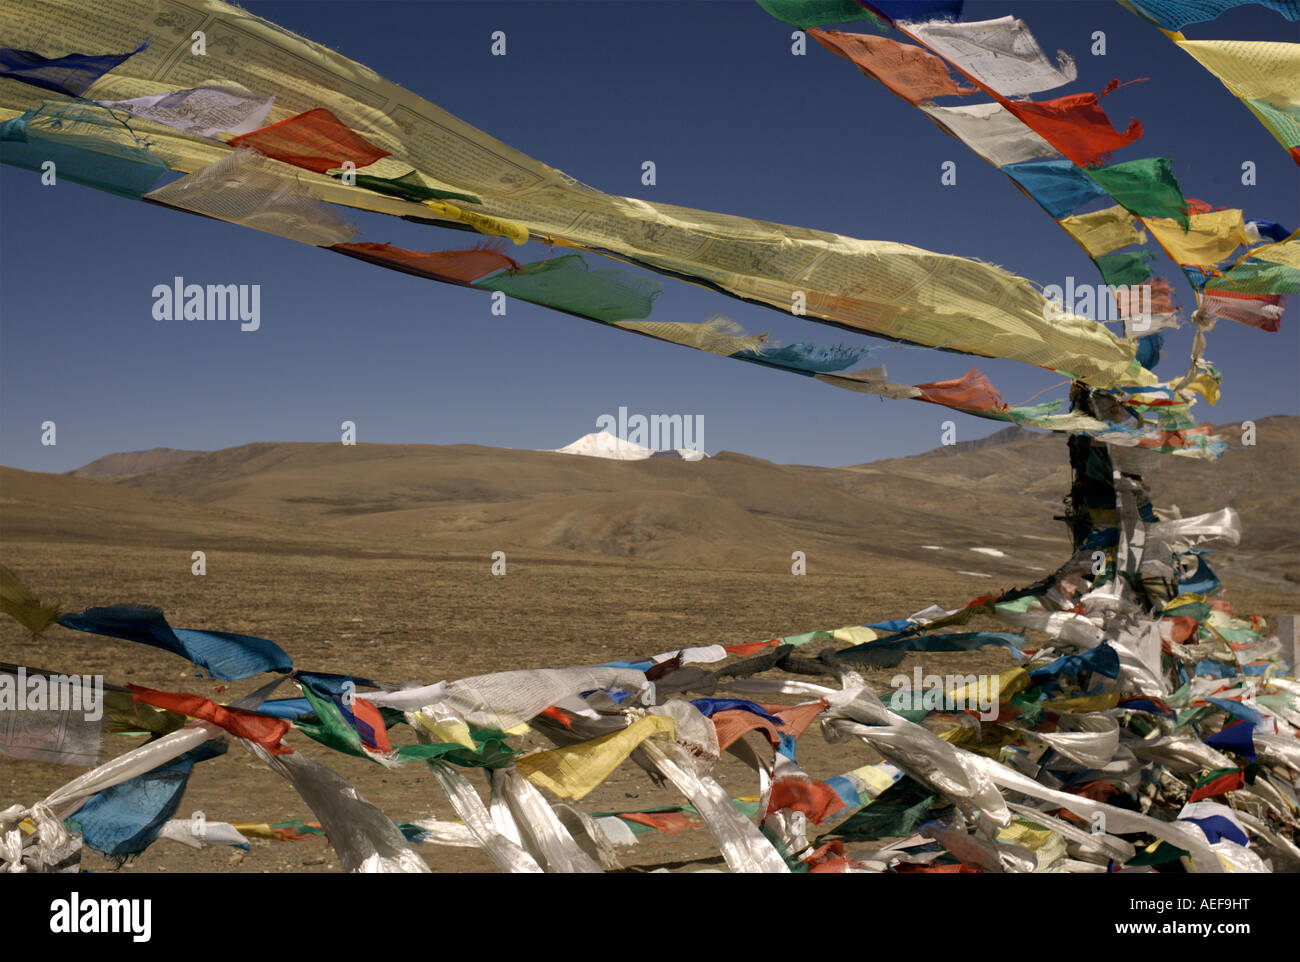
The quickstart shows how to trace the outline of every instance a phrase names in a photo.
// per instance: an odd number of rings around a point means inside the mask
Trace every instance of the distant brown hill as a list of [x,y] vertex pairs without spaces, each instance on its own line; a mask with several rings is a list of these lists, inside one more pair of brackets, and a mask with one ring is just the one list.
[[929,499],[911,479],[894,475],[864,487],[853,470],[780,465],[728,452],[696,464],[666,459],[627,462],[474,446],[360,445],[277,443],[251,445],[195,455],[173,465],[116,479],[114,487],[138,489],[179,501],[303,525],[349,537],[451,550],[480,551],[511,547],[688,564],[722,564],[739,567],[770,563],[800,549],[823,565],[847,566],[869,556],[933,557],[920,544],[987,545],[1022,556],[1015,563],[972,552],[955,553],[945,563],[982,572],[990,567],[1023,575],[1027,563],[1043,570],[1065,542],[1019,538],[1023,530],[1053,534],[1049,499],[1030,505],[1015,491],[958,494],[936,486]]
[[[694,565],[789,567],[791,551],[804,550],[811,563],[851,571],[869,559],[903,558],[952,570],[1026,582],[1059,563],[1068,550],[1063,525],[1052,520],[1069,485],[1065,439],[1012,428],[987,438],[914,456],[840,468],[782,465],[726,451],[695,464],[666,458],[627,462],[467,445],[344,445],[332,443],[258,443],[211,452],[155,451],[107,456],[71,474],[111,480],[102,507],[128,514],[134,509],[109,505],[129,489],[162,498],[169,509],[143,520],[152,529],[187,503],[196,508],[186,523],[215,514],[258,530],[258,517],[276,523],[292,536],[413,551],[482,553],[509,548]],[[1141,458],[1157,505],[1191,514],[1231,504],[1241,513],[1246,531],[1241,547],[1224,551],[1224,562],[1274,586],[1299,579],[1300,504],[1295,479],[1300,473],[1300,417],[1272,417],[1259,420],[1255,447],[1235,447],[1218,464],[1154,454]],[[1232,425],[1221,429],[1233,441],[1240,435]],[[86,504],[100,497],[85,489]]]
[[142,451],[109,454],[74,470],[65,473],[75,477],[109,479],[153,472],[182,462],[203,452],[182,450],[161,447]]

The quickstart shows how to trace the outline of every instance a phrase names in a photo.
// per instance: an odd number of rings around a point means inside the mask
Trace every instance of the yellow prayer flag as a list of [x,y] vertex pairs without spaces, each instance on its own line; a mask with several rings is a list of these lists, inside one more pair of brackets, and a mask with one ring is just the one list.
[[1300,44],[1272,42],[1208,40],[1181,40],[1176,44],[1217,77],[1239,98],[1265,101],[1278,106],[1300,105]]
[[867,765],[849,772],[850,775],[859,779],[878,794],[886,790],[894,784],[894,777],[878,765]]
[[1285,241],[1257,248],[1251,252],[1250,256],[1263,260],[1284,265],[1300,270],[1300,239],[1293,235]]
[[1207,371],[1201,371],[1190,381],[1185,384],[1183,388],[1199,393],[1210,405],[1216,405],[1220,397],[1220,382]]
[[489,236],[500,236],[508,238],[516,245],[526,244],[529,239],[529,232],[526,227],[503,219],[489,216],[466,210],[444,202],[430,200],[423,203],[433,211],[458,222],[463,223],[479,232]]
[[1001,702],[1029,686],[1030,679],[1026,670],[1020,667],[1014,667],[1002,673],[995,681],[996,689],[990,693],[988,680],[981,681],[958,688],[949,693],[949,697],[955,702],[961,704],[977,704],[981,696],[993,695]]
[[878,636],[874,630],[864,626],[849,626],[835,630],[832,634],[832,640],[850,645],[857,645],[875,640]]
[[1179,265],[1209,266],[1226,259],[1239,247],[1250,243],[1245,231],[1243,213],[1239,208],[1192,215],[1186,232],[1175,220],[1164,218],[1142,218],[1143,222],[1169,254]]
[[656,734],[673,734],[675,727],[672,717],[648,714],[625,729],[578,744],[522,756],[516,762],[517,769],[535,784],[563,798],[581,799],[603,781],[644,740]]
[[476,751],[477,747],[472,738],[467,724],[460,720],[435,721],[421,711],[414,715],[418,722],[442,742],[458,744],[472,751]]
[[1134,215],[1121,206],[1117,205],[1099,211],[1067,217],[1058,222],[1085,250],[1092,257],[1097,257],[1129,245],[1146,243],[1146,235],[1133,228]]
[[1185,593],[1177,596],[1165,604],[1163,611],[1167,616],[1173,609],[1191,604],[1204,603],[1208,600],[1205,595],[1200,593]]

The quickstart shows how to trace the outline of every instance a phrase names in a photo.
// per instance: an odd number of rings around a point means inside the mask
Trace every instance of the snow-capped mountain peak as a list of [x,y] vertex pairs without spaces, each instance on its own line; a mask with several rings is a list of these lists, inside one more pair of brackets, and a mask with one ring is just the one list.
[[621,438],[608,431],[601,431],[587,434],[568,445],[554,450],[559,453],[620,460],[643,460],[655,457],[679,457],[684,460],[692,461],[701,460],[708,456],[705,453],[688,449],[657,451]]

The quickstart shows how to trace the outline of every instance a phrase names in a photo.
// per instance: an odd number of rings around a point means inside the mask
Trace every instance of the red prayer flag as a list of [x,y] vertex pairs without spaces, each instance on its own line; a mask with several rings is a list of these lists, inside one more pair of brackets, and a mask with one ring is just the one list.
[[572,716],[557,706],[549,706],[541,712],[542,715],[560,723],[566,728],[572,729]]
[[658,812],[654,813],[617,813],[619,818],[648,826],[668,834],[676,834],[689,829],[698,827],[698,824],[679,812]]
[[844,873],[851,872],[861,864],[846,858],[843,841],[832,841],[816,849],[802,860],[809,868],[810,873]]
[[1207,798],[1215,797],[1237,789],[1241,789],[1245,784],[1245,775],[1244,770],[1238,770],[1223,775],[1204,785],[1197,787],[1190,796],[1189,802],[1195,802]]
[[159,691],[129,684],[134,700],[213,723],[234,735],[260,744],[273,754],[285,754],[293,752],[293,748],[281,744],[281,739],[291,728],[289,721],[234,708],[219,705],[198,695]]
[[333,245],[331,250],[394,270],[439,281],[468,286],[474,281],[500,270],[508,268],[519,269],[518,262],[502,253],[499,243],[488,243],[472,249],[424,252],[408,250],[387,244],[359,242]]
[[1279,329],[1287,295],[1275,294],[1248,294],[1225,290],[1205,290],[1203,300],[1203,310],[1214,315],[1266,331],[1275,332]]
[[393,749],[387,733],[387,727],[379,710],[376,706],[362,698],[354,697],[351,712],[361,721],[370,726],[374,733],[374,742],[365,739],[364,733],[360,733],[367,748],[385,753],[391,753]]
[[248,146],[274,159],[320,173],[325,173],[350,161],[358,168],[369,165],[390,154],[347,128],[332,112],[324,108],[317,108],[254,131],[233,138],[227,143],[233,147]]
[[845,807],[843,799],[826,782],[807,779],[789,778],[776,780],[773,784],[769,798],[768,812],[791,809],[803,812],[815,824],[819,824],[831,815]]
[[1083,167],[1103,163],[1111,152],[1132,143],[1143,135],[1141,122],[1133,118],[1125,131],[1115,130],[1100,103],[1100,99],[1119,87],[1119,80],[1114,80],[1098,95],[1088,92],[1038,102],[1009,100],[998,96],[1000,103],[1077,165]]
[[779,646],[780,642],[776,638],[768,641],[744,643],[736,645],[724,646],[724,650],[731,654],[747,656],[753,655],[765,648],[770,647]]

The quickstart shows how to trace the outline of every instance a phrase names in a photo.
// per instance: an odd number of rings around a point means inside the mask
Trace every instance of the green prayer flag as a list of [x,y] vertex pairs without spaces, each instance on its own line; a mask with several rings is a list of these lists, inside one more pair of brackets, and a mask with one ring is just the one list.
[[1140,159],[1084,171],[1087,175],[1129,212],[1139,216],[1168,218],[1177,221],[1185,230],[1189,225],[1187,204],[1168,158],[1157,157]]
[[1100,271],[1107,285],[1114,287],[1131,286],[1143,283],[1153,275],[1150,264],[1151,254],[1144,251],[1107,254],[1094,258],[1094,262]]
[[833,640],[833,632],[822,630],[817,630],[810,632],[784,637],[780,639],[781,643],[791,645],[798,647],[816,641],[829,641]]
[[616,269],[591,270],[581,255],[565,255],[522,266],[516,270],[503,270],[474,282],[476,287],[503,292],[509,296],[583,317],[608,323],[650,316],[653,299],[663,290],[656,281]]
[[1036,597],[1031,594],[1026,594],[1021,597],[998,603],[994,606],[1001,611],[1024,613],[1035,603]]
[[908,836],[927,816],[932,804],[940,797],[910,777],[904,775],[875,799],[828,832],[827,836],[865,840]]
[[1204,286],[1207,291],[1222,290],[1248,294],[1300,294],[1300,271],[1288,265],[1254,258],[1248,258],[1225,272],[1223,276],[1211,278]]
[[383,178],[354,172],[355,185],[379,193],[416,203],[421,203],[427,200],[458,200],[481,205],[481,199],[472,194],[434,188],[424,183],[414,170],[397,178]]
[[301,688],[319,722],[300,720],[293,722],[293,726],[315,741],[337,751],[360,757],[367,757],[359,733],[345,720],[337,707],[333,702],[314,693],[308,685],[303,684]]
[[504,734],[498,731],[471,730],[471,736],[477,747],[474,751],[456,743],[410,744],[396,747],[394,753],[399,764],[417,761],[440,760],[462,767],[505,768],[513,764],[518,752],[507,745]]
[[1229,767],[1210,770],[1203,774],[1194,778],[1194,787],[1198,788],[1206,786],[1223,777],[1236,774],[1240,769],[1233,767]]
[[1008,701],[1013,705],[1018,706],[1021,710],[1021,719],[1024,723],[1032,725],[1036,723],[1043,710],[1043,695],[1040,686],[1032,686],[1014,695]]
[[1213,610],[1208,602],[1190,602],[1166,609],[1162,614],[1162,617],[1170,618],[1177,617],[1189,617],[1201,622],[1207,619]]
[[1129,867],[1142,866],[1155,866],[1169,863],[1189,854],[1189,852],[1166,842],[1161,841],[1152,853],[1141,849],[1135,857],[1124,864]]
[[1289,105],[1281,107],[1259,99],[1248,99],[1243,102],[1264,126],[1268,129],[1281,144],[1289,149],[1300,145],[1300,107]]
[[1053,414],[1059,409],[1062,403],[1060,399],[1033,404],[1009,407],[1005,413],[1009,419],[1016,422],[1032,420]]
[[[470,734],[477,747],[474,751],[454,742],[430,744],[410,744],[395,747],[391,760],[401,765],[419,761],[442,760],[463,767],[500,768],[510,766],[518,753],[507,745],[505,734],[494,729],[471,729]],[[315,723],[301,720],[293,722],[294,727],[319,743],[342,753],[365,758],[371,757],[365,750],[359,733],[349,724],[333,701],[317,695],[306,684],[301,688],[319,721]]]
[[826,24],[868,20],[883,33],[889,26],[854,0],[757,0],[758,4],[772,16],[801,30]]

